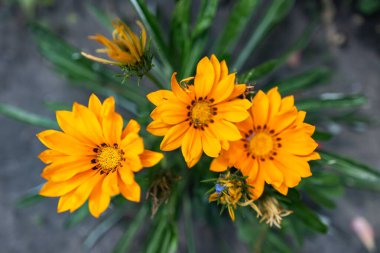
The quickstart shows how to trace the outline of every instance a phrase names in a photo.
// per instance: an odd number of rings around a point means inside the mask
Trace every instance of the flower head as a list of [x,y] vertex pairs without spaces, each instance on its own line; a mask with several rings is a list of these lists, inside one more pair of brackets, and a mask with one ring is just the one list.
[[304,122],[306,114],[304,111],[298,111],[294,104],[294,100],[293,96],[289,96],[282,99],[276,88],[273,88],[266,94],[260,90],[254,97],[252,106],[250,110],[250,117],[237,125],[243,138],[237,141],[231,143],[228,150],[222,150],[221,156],[214,160],[211,165],[210,170],[219,172],[233,166],[241,170],[242,174],[248,177],[246,181],[253,186],[251,189],[254,199],[259,198],[263,192],[265,183],[270,184],[279,192],[286,195],[289,187],[294,187],[298,185],[302,177],[307,177],[311,176],[310,166],[307,161],[320,159],[319,153],[314,152],[318,145],[311,137],[314,132],[315,127]]
[[[228,148],[228,141],[235,141],[241,138],[241,135],[234,123],[242,121],[249,116],[247,110],[251,105],[249,100],[237,98],[245,92],[246,84],[235,84],[235,73],[228,74],[228,69],[225,61],[220,62],[213,54],[211,58],[205,57],[198,63],[195,77],[186,78],[179,84],[176,78],[176,72],[172,76],[171,85],[172,91],[161,90],[148,94],[148,98],[156,107],[151,114],[153,122],[148,125],[147,130],[151,133],[158,136],[164,136],[160,148],[164,151],[170,151],[181,147],[182,153],[189,168],[194,166],[199,160],[204,151],[209,157],[218,157],[221,147]],[[193,85],[188,83],[193,81]]]
[[271,196],[268,196],[261,199],[259,201],[258,207],[260,211],[261,212],[257,214],[257,217],[261,217],[260,222],[264,222],[263,221],[271,227],[276,226],[277,228],[281,228],[282,218],[288,216],[293,213],[291,210],[286,210],[279,202],[276,198]]
[[238,206],[249,206],[255,210],[259,216],[261,212],[251,198],[251,194],[249,190],[250,186],[247,183],[244,176],[243,177],[239,171],[231,174],[229,170],[225,173],[220,175],[216,182],[215,187],[211,190],[215,192],[210,194],[209,198],[209,202],[217,201],[217,203],[222,205],[222,209],[227,208],[230,216],[233,221],[235,220],[235,211]]
[[68,211],[73,212],[85,203],[88,198],[89,210],[93,216],[98,217],[108,207],[111,197],[121,193],[126,199],[136,202],[140,202],[140,186],[134,181],[134,173],[139,171],[144,167],[150,167],[158,163],[163,158],[162,154],[144,149],[143,139],[138,134],[140,127],[136,121],[131,120],[123,130],[123,119],[115,110],[115,102],[113,97],[108,98],[102,104],[94,94],[90,97],[88,107],[74,102],[73,111],[57,111],[56,115],[58,123],[62,131],[50,130],[43,131],[37,135],[39,139],[48,149],[42,152],[38,157],[47,165],[40,175],[48,181],[40,190],[40,194],[47,197],[60,197],[58,205],[58,212]]
[[97,52],[102,53],[106,53],[111,60],[101,58],[82,52],[82,55],[90,59],[98,62],[120,66],[127,74],[141,76],[148,72],[152,66],[151,64],[152,56],[146,48],[147,35],[143,24],[139,21],[136,22],[142,32],[141,37],[137,35],[124,23],[120,19],[116,19],[113,23],[114,28],[112,41],[102,35],[98,34],[88,37],[91,39],[96,41],[105,46],[105,48],[98,49]]

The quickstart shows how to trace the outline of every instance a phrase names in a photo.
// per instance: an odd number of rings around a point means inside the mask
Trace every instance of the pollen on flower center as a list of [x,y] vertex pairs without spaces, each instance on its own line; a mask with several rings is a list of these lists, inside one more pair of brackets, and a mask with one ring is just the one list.
[[217,108],[212,106],[212,104],[214,101],[213,99],[207,100],[201,97],[196,100],[191,101],[191,107],[190,105],[186,108],[189,110],[188,115],[188,120],[190,120],[190,125],[193,125],[194,128],[199,128],[204,131],[204,127],[207,127],[209,123],[213,123],[215,121],[211,118],[217,114]]
[[252,154],[256,156],[264,156],[268,154],[272,151],[274,145],[273,141],[272,136],[269,135],[263,132],[259,132],[261,133],[254,134],[252,138],[250,139],[249,143],[249,147],[251,151]]
[[109,170],[114,168],[118,165],[122,158],[120,151],[121,150],[111,147],[104,147],[101,152],[98,156],[97,158],[100,166],[104,169],[105,169]]
[[211,115],[211,108],[208,102],[197,102],[193,107],[191,111],[191,115],[194,123],[195,122],[196,122],[200,124],[205,124],[210,119]]
[[96,159],[92,159],[91,162],[96,164],[93,169],[96,170],[100,170],[100,174],[112,172],[116,171],[117,168],[122,166],[121,161],[125,159],[124,157],[123,159],[124,151],[120,149],[119,149],[117,144],[112,145],[114,146],[107,145],[103,143],[92,151],[98,154],[96,155]]

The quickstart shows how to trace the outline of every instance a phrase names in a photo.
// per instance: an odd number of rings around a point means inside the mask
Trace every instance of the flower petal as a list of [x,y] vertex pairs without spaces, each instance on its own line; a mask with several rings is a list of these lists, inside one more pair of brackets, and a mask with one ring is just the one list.
[[208,96],[213,87],[215,75],[214,77],[214,69],[212,64],[208,57],[204,57],[198,64],[197,66],[196,75],[194,81],[195,93],[197,98],[204,97]]
[[183,122],[183,123],[173,126],[166,134],[160,145],[160,149],[164,151],[171,151],[181,146],[182,142],[182,140],[186,132],[190,129],[189,127],[189,123],[187,122]]
[[144,167],[151,167],[155,165],[161,161],[163,157],[164,157],[162,153],[160,153],[148,150],[144,150],[144,151],[140,156],[141,162]]

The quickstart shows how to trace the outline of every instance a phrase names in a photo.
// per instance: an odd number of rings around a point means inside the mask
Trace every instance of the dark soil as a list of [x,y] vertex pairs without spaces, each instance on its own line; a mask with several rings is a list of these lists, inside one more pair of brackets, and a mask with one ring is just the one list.
[[[43,148],[34,135],[43,129],[19,123],[0,116],[0,159],[1,163],[0,174],[0,252],[36,252],[40,253],[61,252],[84,252],[80,244],[97,221],[91,219],[86,223],[69,230],[64,229],[63,224],[67,215],[55,213],[57,200],[47,200],[34,206],[23,209],[16,208],[17,199],[29,190],[43,182],[39,175],[44,165],[36,158]],[[27,17],[19,8],[0,2],[0,102],[10,104],[52,118],[55,113],[45,107],[43,103],[55,101],[70,104],[74,101],[86,102],[89,92],[69,86],[69,82],[54,72],[51,65],[39,55],[26,25]],[[327,23],[321,25],[310,46],[312,54],[326,54],[329,59],[326,63],[319,58],[320,62],[334,69],[335,75],[330,83],[319,90],[326,92],[364,93],[369,99],[369,103],[361,109],[362,113],[379,119],[380,96],[380,27],[379,15],[367,17],[359,16],[355,9],[346,4],[339,4],[333,24],[347,39],[343,44],[338,45],[327,42],[326,31]],[[338,201],[336,209],[325,213],[333,227],[327,235],[319,236],[308,239],[302,252],[308,253],[331,252],[345,252],[350,253],[367,252],[351,228],[351,220],[356,216],[364,216],[372,225],[376,234],[377,246],[380,247],[380,219],[378,214],[380,210],[379,193],[349,189]],[[70,42],[83,49],[92,49],[94,44],[87,41],[87,35],[104,30],[86,10],[82,1],[56,1],[55,5],[48,7],[37,7],[35,17],[48,24]],[[338,128],[341,134],[328,144],[327,148],[365,162],[380,169],[380,129],[375,127],[358,132],[348,128]],[[266,43],[277,48],[279,53],[283,49],[282,44],[288,45],[309,20],[308,15],[309,7],[305,4],[298,4],[289,17],[271,36]],[[122,227],[116,227],[91,250],[91,252],[109,252],[122,232]],[[132,9],[126,4],[102,1],[101,6],[114,13],[134,19]],[[301,59],[300,65],[310,64],[310,56],[305,53]],[[295,72],[299,67],[288,67],[278,73]],[[228,13],[228,1],[224,1],[221,13]],[[259,53],[255,61],[259,62],[262,57]],[[277,50],[271,53],[276,54]]]

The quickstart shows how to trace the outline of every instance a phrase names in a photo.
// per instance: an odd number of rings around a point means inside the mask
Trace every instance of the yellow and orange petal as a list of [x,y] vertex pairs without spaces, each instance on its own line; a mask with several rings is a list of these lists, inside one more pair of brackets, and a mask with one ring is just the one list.
[[251,189],[254,199],[259,198],[262,194],[264,189],[265,183],[272,185],[276,190],[285,195],[287,194],[288,188],[292,188],[298,185],[302,178],[308,177],[312,175],[308,161],[320,159],[319,155],[315,150],[318,145],[311,137],[316,127],[303,122],[307,113],[303,111],[298,111],[294,104],[294,99],[291,95],[282,99],[276,87],[272,89],[266,94],[260,90],[253,99],[251,109],[249,110],[250,116],[245,120],[237,124],[240,132],[243,138],[237,141],[231,142],[228,150],[222,150],[221,156],[213,160],[210,170],[218,172],[224,171],[229,167],[235,167],[242,171],[243,175],[248,176],[247,181],[254,187]]
[[144,149],[143,139],[139,136],[140,126],[135,120],[131,120],[123,130],[123,119],[115,110],[115,101],[113,97],[109,97],[102,103],[93,93],[89,100],[88,107],[75,102],[71,111],[57,111],[56,115],[61,131],[51,130],[46,130],[36,135],[39,139],[48,149],[42,152],[39,157],[46,165],[41,175],[47,181],[40,191],[40,195],[48,197],[60,197],[57,210],[61,212],[67,211],[74,212],[88,200],[89,212],[95,217],[99,217],[107,208],[112,197],[121,193],[126,199],[136,202],[140,201],[141,190],[134,178],[134,173],[139,171],[144,167],[152,167],[163,158],[163,154]]
[[153,122],[148,125],[147,130],[154,135],[160,136],[164,136],[160,148],[164,151],[171,151],[181,147],[182,153],[189,168],[194,166],[199,160],[203,153],[211,157],[218,157],[222,146],[228,146],[228,141],[236,141],[242,137],[235,123],[245,120],[249,115],[247,109],[252,105],[248,100],[238,98],[245,90],[246,84],[235,84],[235,73],[229,74],[227,66],[225,61],[220,62],[213,54],[211,58],[205,57],[197,64],[196,75],[185,79],[179,84],[176,78],[176,73],[172,74],[171,85],[171,90],[161,90],[148,94],[147,97],[156,107],[151,114]]
[[113,36],[112,40],[108,39],[102,35],[98,34],[88,37],[91,39],[96,41],[106,47],[104,48],[98,49],[97,52],[102,53],[106,53],[111,60],[101,58],[82,52],[82,55],[89,59],[106,64],[110,64],[126,66],[134,65],[142,60],[144,56],[146,48],[146,44],[147,36],[146,31],[142,23],[139,21],[136,22],[141,30],[141,38],[137,35],[124,23],[120,19],[116,19],[113,23],[114,29],[112,36]]

